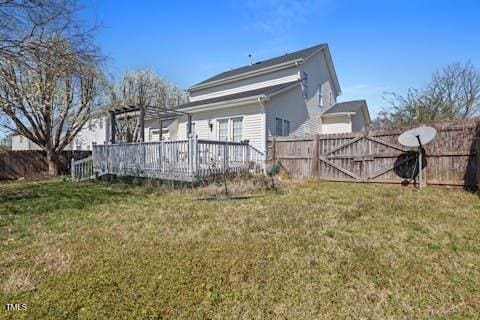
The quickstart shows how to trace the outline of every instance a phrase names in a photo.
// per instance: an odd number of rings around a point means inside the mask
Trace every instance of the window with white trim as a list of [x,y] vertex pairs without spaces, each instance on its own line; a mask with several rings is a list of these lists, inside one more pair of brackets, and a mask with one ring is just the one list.
[[308,97],[308,73],[304,71],[301,72],[301,77],[303,93],[305,99],[309,98]]
[[323,107],[324,105],[324,101],[322,93],[322,87],[320,83],[318,86],[318,103],[319,107]]
[[275,136],[288,136],[290,133],[290,121],[288,120],[283,119],[279,118],[276,118],[275,125]]
[[228,119],[220,119],[222,120],[217,120],[218,126],[218,139],[221,141],[228,141]]
[[232,139],[234,142],[238,142],[242,141],[243,125],[243,119],[241,118],[235,118],[233,119],[232,120]]
[[283,134],[284,136],[288,136],[290,133],[290,122],[288,120],[284,120],[283,123]]
[[283,134],[283,120],[279,118],[276,118],[276,124],[275,129],[276,127],[275,134],[277,136],[282,136]]
[[149,141],[160,141],[160,129],[156,129],[150,128],[149,133]]

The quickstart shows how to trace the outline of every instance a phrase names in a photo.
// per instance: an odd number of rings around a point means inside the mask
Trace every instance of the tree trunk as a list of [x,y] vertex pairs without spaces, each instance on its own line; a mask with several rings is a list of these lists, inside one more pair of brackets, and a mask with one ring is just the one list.
[[54,151],[47,151],[46,154],[48,166],[48,175],[51,176],[57,176],[59,172],[58,167],[58,158]]

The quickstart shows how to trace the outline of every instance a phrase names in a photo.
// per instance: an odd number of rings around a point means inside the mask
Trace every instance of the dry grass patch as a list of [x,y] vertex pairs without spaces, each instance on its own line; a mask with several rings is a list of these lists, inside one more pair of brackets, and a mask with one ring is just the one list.
[[35,282],[32,275],[31,276],[31,271],[24,269],[14,269],[7,276],[5,281],[2,285],[2,289],[3,293],[8,294],[17,294],[28,291],[33,291],[35,288]]

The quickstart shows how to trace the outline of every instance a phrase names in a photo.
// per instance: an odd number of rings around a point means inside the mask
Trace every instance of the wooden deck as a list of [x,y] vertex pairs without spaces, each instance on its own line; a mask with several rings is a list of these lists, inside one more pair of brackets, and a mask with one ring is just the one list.
[[[97,145],[93,147],[92,162],[93,171],[98,175],[107,175],[132,176],[168,180],[192,182],[200,181],[210,176],[227,172],[262,171],[264,167],[264,154],[247,143],[243,142],[224,142],[192,138],[185,140],[105,145]],[[76,177],[72,175],[73,180],[78,181],[82,180],[78,173],[83,171],[74,164],[72,166],[72,172],[77,173]],[[87,166],[88,162],[79,162],[78,166]]]

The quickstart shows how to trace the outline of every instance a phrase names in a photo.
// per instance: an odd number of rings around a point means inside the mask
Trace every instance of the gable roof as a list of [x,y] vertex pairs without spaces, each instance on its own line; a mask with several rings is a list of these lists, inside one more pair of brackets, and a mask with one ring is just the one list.
[[212,85],[218,83],[225,82],[229,80],[233,80],[239,77],[251,74],[256,74],[277,67],[284,65],[289,66],[294,63],[302,63],[316,53],[323,49],[326,49],[325,57],[327,60],[327,64],[333,78],[334,84],[337,88],[338,93],[340,92],[340,88],[336,75],[327,44],[323,43],[291,53],[286,54],[263,61],[224,72],[218,74],[194,85],[187,90],[191,91]]
[[262,98],[267,98],[272,95],[288,89],[292,88],[300,83],[299,79],[290,82],[261,88],[242,92],[232,94],[213,98],[195,101],[189,102],[176,107],[176,109],[181,109],[211,104],[232,101],[240,99],[244,99],[257,97]]
[[364,112],[365,119],[369,121],[370,122],[371,121],[367,105],[366,100],[355,100],[353,101],[349,101],[336,103],[322,113],[322,115],[326,115],[339,113],[354,112],[360,112],[358,111]]

